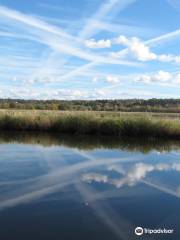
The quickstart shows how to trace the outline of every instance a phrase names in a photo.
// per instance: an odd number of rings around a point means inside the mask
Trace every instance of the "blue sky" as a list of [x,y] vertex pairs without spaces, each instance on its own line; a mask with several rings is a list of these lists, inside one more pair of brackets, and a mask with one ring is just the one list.
[[180,23],[180,0],[174,0],[75,0],[33,0],[29,1],[17,0],[0,0],[0,98],[50,99],[115,99],[138,98],[180,98]]

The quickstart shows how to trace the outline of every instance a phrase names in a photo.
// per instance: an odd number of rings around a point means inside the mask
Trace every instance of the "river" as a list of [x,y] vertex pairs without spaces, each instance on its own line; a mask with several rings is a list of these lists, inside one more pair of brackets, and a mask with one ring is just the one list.
[[[54,136],[46,134],[14,133],[0,133],[0,239],[7,240],[102,240],[159,239],[171,239],[176,240],[180,239],[180,142],[175,142],[140,139],[118,139],[103,137],[99,138],[78,136]],[[145,228],[151,230],[165,229],[173,231],[166,233],[145,233]],[[143,239],[135,234],[135,227],[143,227]]]

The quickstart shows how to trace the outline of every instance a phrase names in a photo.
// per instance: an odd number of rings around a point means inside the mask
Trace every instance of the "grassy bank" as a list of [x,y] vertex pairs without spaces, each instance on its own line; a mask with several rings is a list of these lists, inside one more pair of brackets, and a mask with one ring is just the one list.
[[180,118],[170,118],[162,114],[162,117],[151,116],[151,114],[124,114],[114,113],[110,114],[95,112],[70,112],[48,111],[11,111],[5,110],[0,112],[0,130],[33,131],[38,131],[62,133],[81,134],[106,135],[113,136],[127,136],[160,137],[169,138],[180,139]]

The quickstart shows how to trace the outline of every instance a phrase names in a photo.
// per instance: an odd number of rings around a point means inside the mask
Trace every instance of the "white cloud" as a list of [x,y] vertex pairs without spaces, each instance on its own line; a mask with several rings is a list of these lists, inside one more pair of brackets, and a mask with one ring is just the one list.
[[106,82],[110,83],[111,84],[115,84],[120,82],[120,80],[118,76],[116,76],[108,75],[106,78]]
[[176,84],[180,84],[180,74],[178,74],[180,73],[176,74],[175,78],[174,76],[173,82]]
[[94,93],[92,95],[93,98],[105,98],[107,96],[106,91],[99,89],[95,89]]
[[[122,35],[117,38],[113,40],[114,45],[115,44],[119,44],[127,47],[128,49],[128,53],[132,55],[134,57],[141,61],[148,61],[157,59],[157,58],[156,54],[151,52],[148,46],[147,46],[139,39],[135,37],[129,38],[128,38],[125,36]],[[119,57],[119,52],[117,52],[117,57]],[[116,56],[116,53],[114,53],[114,56]]]
[[160,70],[160,71],[155,74],[154,76],[155,80],[160,81],[167,82],[172,79],[172,75],[168,72]]
[[[158,37],[153,38],[145,41],[144,44],[147,46],[155,46],[155,45],[163,43],[168,41],[171,40],[175,39],[180,36],[180,29],[177,29],[177,30],[170,32],[164,34]],[[128,54],[128,48],[124,49],[118,52],[113,52],[112,51],[111,56],[116,58],[123,57]],[[160,58],[163,62],[164,59],[168,59],[169,54],[166,55],[162,54]],[[177,56],[176,61],[178,60],[179,62],[179,56]],[[114,42],[116,42],[116,39],[113,39]],[[170,56],[172,57],[172,55]],[[172,62],[172,58],[171,59]]]
[[168,55],[164,54],[163,54],[158,57],[159,61],[164,62],[169,62],[173,61],[174,58],[175,57],[169,54]]
[[96,39],[89,39],[91,40],[86,40],[85,42],[85,46],[89,48],[95,48],[93,49],[100,48],[110,48],[111,46],[111,41],[109,39],[105,40],[104,39],[97,41],[94,40]]
[[135,57],[136,58],[141,61],[148,61],[155,60],[157,58],[156,54],[152,53],[149,48],[150,47],[145,46],[140,40],[136,38],[132,38],[132,41],[129,46],[129,50]]
[[[134,57],[140,61],[146,61],[158,59],[156,54],[151,52],[148,46],[147,46],[139,39],[135,37],[129,38],[128,38],[125,36],[122,35],[117,38],[113,39],[102,40],[96,41],[94,39],[88,40],[85,43],[87,47],[92,48],[110,48],[112,44],[116,44],[125,46],[128,48],[125,54],[129,53],[130,54]],[[110,55],[115,58],[119,58],[123,56],[123,52],[121,51],[119,52],[112,52]]]
[[159,61],[164,62],[171,62],[180,63],[180,57],[178,54],[177,56],[170,54],[165,55],[167,54],[160,54],[162,55],[158,55],[157,58]]
[[82,44],[83,42],[78,38],[72,36],[63,31],[62,29],[39,19],[5,7],[0,6],[0,14],[7,19],[6,24],[11,24],[15,22],[24,24],[22,29],[22,25],[18,25],[21,31],[22,30],[27,32],[30,34],[30,38],[45,45],[49,47],[60,54],[64,53],[65,54],[79,58],[87,61],[99,63],[112,64],[124,64],[136,66],[137,63],[126,61],[121,61],[111,58],[108,56],[104,56],[90,52],[83,48]]
[[109,84],[116,84],[120,83],[122,77],[123,80],[123,76],[117,75],[109,75],[99,74],[99,77],[98,75],[93,77],[92,82],[94,83],[101,82],[105,82]]
[[43,100],[50,99],[67,99],[65,100],[72,99],[83,99],[89,96],[90,94],[91,93],[84,90],[76,89],[59,89],[45,88],[41,89],[37,88],[33,88],[28,86],[28,89],[24,84],[24,87],[11,87],[13,88],[3,87],[1,85],[0,91],[2,91],[2,98],[10,98],[29,99],[39,99]]
[[165,54],[161,54],[159,55],[151,51],[149,47],[143,41],[136,37],[128,38],[125,36],[122,35],[112,40],[111,41],[112,44],[117,44],[122,45],[127,47],[127,50],[125,51],[113,52],[112,51],[111,56],[115,58],[120,58],[127,54],[129,54],[133,56],[136,59],[140,61],[149,61],[156,60],[162,62],[171,62],[180,63],[180,57],[179,55]]
[[152,74],[146,74],[140,75],[135,78],[135,82],[142,82],[147,84],[154,83],[159,83],[163,84],[176,85],[180,83],[180,74],[178,73],[172,73],[165,71],[159,70],[161,71],[156,72]]
[[[23,82],[26,78],[26,82],[46,84],[51,82],[51,88],[54,82],[55,83],[63,81],[70,85],[66,80],[77,80],[75,76],[83,76],[83,72],[87,73],[87,70],[99,64],[123,64],[133,66],[137,66],[135,61],[130,62],[120,58],[132,56],[136,59],[143,62],[153,60],[164,62],[180,62],[180,56],[175,56],[171,54],[164,54],[158,55],[150,50],[149,45],[155,42],[160,42],[162,38],[167,39],[178,35],[180,31],[176,31],[145,42],[135,37],[130,38],[122,35],[114,39],[107,39],[97,40],[93,39],[87,40],[92,48],[110,48],[113,44],[117,44],[128,47],[119,52],[111,54],[114,58],[116,54],[119,59],[115,59],[106,54],[100,54],[84,47],[84,42],[85,38],[81,39],[79,34],[78,38],[67,33],[61,28],[55,25],[49,24],[39,17],[35,17],[4,7],[0,7],[0,18],[5,26],[0,35],[9,37],[25,37],[29,40],[37,41],[32,45],[36,47],[37,42],[43,44],[44,47],[49,50],[53,49],[57,56],[53,61],[50,59],[46,66],[43,61],[48,58],[41,55],[42,59],[33,57],[31,61],[27,60],[27,64],[23,59],[17,59],[13,68],[13,72],[12,76],[6,67],[10,68],[10,61],[12,61],[12,56],[9,56],[9,62],[4,60],[4,56],[2,57],[1,78],[5,79],[11,79]],[[160,71],[153,74],[145,74],[136,78],[136,80],[148,83],[154,83],[156,82],[178,84],[180,83],[180,74],[172,74],[164,71]],[[83,97],[87,94],[86,98],[92,97],[105,98],[114,98],[115,94],[118,97],[127,96],[131,97],[130,93],[126,90],[122,93],[118,92],[119,90],[112,92],[107,95],[107,91],[103,89],[97,89],[93,92],[92,88],[87,92],[87,88],[82,91],[83,87],[80,87],[80,92],[75,94]],[[72,68],[68,71],[65,70],[65,65],[57,63],[57,59],[62,57],[67,66],[71,60],[69,62],[68,56],[71,55],[88,63],[82,66],[71,65]],[[108,87],[118,88],[122,79],[118,76],[114,75],[110,75],[106,76],[105,73],[101,84],[108,83]],[[100,7],[107,10],[104,12],[98,11],[96,22],[104,22],[106,14],[111,14],[110,10],[117,4],[119,4],[119,1],[108,1],[114,3],[107,8],[106,2]],[[125,0],[120,3],[125,7],[133,1],[125,1]],[[93,35],[92,28],[89,28],[89,32],[87,37],[91,38]],[[50,69],[50,62],[53,69],[55,65],[55,63],[58,70],[54,69],[53,72],[45,69]],[[34,47],[25,50],[23,54],[26,56],[27,51],[28,53]],[[88,81],[83,81],[84,86],[89,85]],[[95,74],[91,74],[88,78],[92,78]],[[98,77],[93,81],[98,83]],[[62,96],[66,95],[65,92],[61,92]],[[44,99],[47,95],[45,89]],[[124,30],[122,34],[128,34]],[[52,91],[50,91],[52,97],[54,97]],[[39,96],[36,91],[35,96]],[[8,76],[4,77],[5,72]],[[144,64],[138,64],[139,67]],[[139,95],[144,96],[142,92]],[[93,19],[89,20],[93,23]],[[17,36],[13,32],[17,32]],[[21,54],[20,50],[16,49]],[[48,98],[51,97],[49,93]],[[22,34],[23,30],[25,34]],[[14,49],[11,50],[13,53]],[[42,98],[43,93],[41,93]]]
[[98,82],[98,77],[93,77],[92,82],[94,83]]
[[[46,57],[42,55],[42,59],[38,59],[37,63],[35,57],[28,65],[28,70],[24,61],[20,61],[20,59],[17,59],[13,67],[13,74],[17,76],[17,80],[18,79],[22,80],[23,77],[28,83],[40,82],[41,84],[46,83],[61,82],[70,79],[72,79],[77,76],[82,76],[82,73],[93,67],[94,65],[101,64],[121,64],[126,65],[137,66],[137,63],[111,58],[108,54],[104,55],[96,54],[84,48],[83,42],[78,38],[66,33],[62,28],[55,26],[44,21],[37,17],[31,16],[9,8],[0,5],[0,17],[5,25],[8,32],[1,32],[0,34],[7,35],[10,37],[14,37],[23,38],[26,45],[26,40],[31,41],[34,47],[38,43],[42,44],[42,47],[54,52],[60,59],[63,55],[64,61],[66,63],[65,55],[68,60],[68,56],[73,56],[84,61],[89,63],[82,66],[73,68],[72,71],[67,72],[62,70],[66,67],[62,61],[58,68],[57,58],[52,58],[45,53]],[[10,60],[8,62],[4,60],[5,55],[2,57],[3,61],[3,65],[1,65],[1,71],[5,71],[8,76],[12,71],[7,71],[7,67],[9,68],[12,57],[13,49],[11,49],[11,53],[8,55]],[[28,49],[23,49],[23,45],[22,48],[17,50],[19,55],[21,55],[23,50],[24,57],[28,54],[33,54],[34,49],[32,47]],[[49,75],[48,70],[51,66],[53,69],[55,65],[59,70],[52,72]],[[104,43],[106,46],[111,42],[103,40],[98,43],[101,47]],[[23,76],[19,76],[16,72],[16,70],[22,75],[22,72],[26,72]],[[10,34],[13,30],[17,35]],[[17,65],[21,64],[21,71],[19,71],[20,67]],[[12,75],[9,79],[13,79]],[[33,64],[33,69],[32,67],[30,64]],[[58,73],[59,77],[56,77]],[[59,74],[60,69],[61,73]],[[1,73],[1,77],[3,77]]]

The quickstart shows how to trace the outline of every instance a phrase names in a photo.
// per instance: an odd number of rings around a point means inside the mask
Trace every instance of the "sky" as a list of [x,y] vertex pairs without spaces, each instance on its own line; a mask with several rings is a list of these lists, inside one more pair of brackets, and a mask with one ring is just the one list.
[[67,100],[78,99],[122,99],[139,98],[143,99],[156,98],[180,98],[180,0],[68,0],[33,0],[29,1],[19,0],[0,0],[0,98],[41,99],[63,99]]

